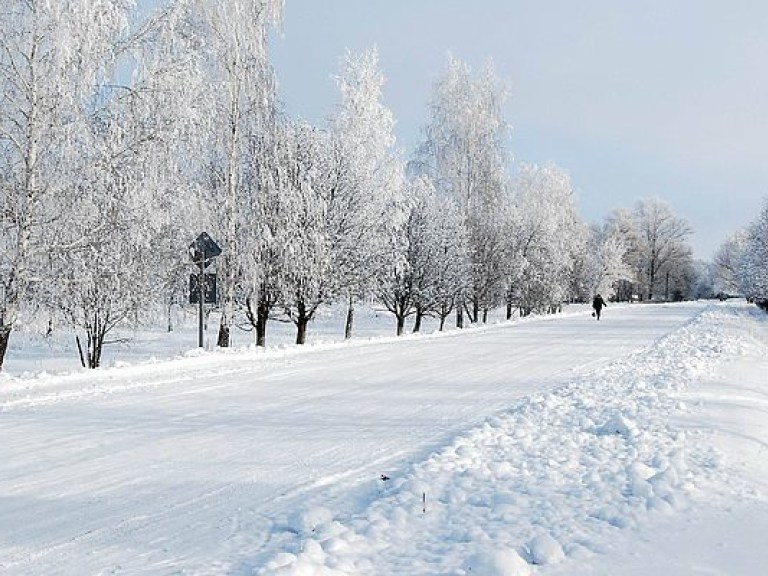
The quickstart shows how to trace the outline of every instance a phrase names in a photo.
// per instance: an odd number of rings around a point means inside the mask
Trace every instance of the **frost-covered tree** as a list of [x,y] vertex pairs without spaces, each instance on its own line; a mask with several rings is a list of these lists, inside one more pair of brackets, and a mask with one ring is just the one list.
[[606,219],[605,227],[608,234],[619,239],[625,248],[624,262],[630,270],[629,278],[617,280],[615,290],[615,299],[620,302],[631,302],[634,297],[642,297],[641,281],[644,276],[644,265],[641,257],[640,246],[640,235],[638,226],[632,211],[625,208],[617,208]]
[[81,361],[85,367],[96,368],[100,365],[102,351],[110,332],[130,317],[138,316],[142,307],[152,305],[153,236],[147,222],[147,212],[129,178],[107,170],[89,175],[78,201],[79,215],[70,221],[67,236],[74,238],[99,228],[98,237],[82,248],[73,250],[57,263],[57,305],[74,327],[85,331],[85,350],[78,336]]
[[34,0],[5,0],[0,7],[0,128],[0,225],[2,229],[2,248],[0,255],[0,367],[3,360],[12,328],[38,271],[52,252],[70,250],[85,244],[87,239],[76,239],[74,246],[54,246],[43,239],[55,227],[61,225],[77,206],[73,195],[78,169],[73,144],[79,141],[84,113],[98,94],[97,86],[112,73],[116,55],[125,46],[129,15],[134,6],[132,0],[70,0],[64,3]]
[[273,124],[275,111],[274,80],[268,57],[268,35],[271,27],[281,21],[283,0],[178,0],[177,5],[185,13],[184,27],[178,30],[178,34],[191,36],[197,53],[191,64],[201,68],[206,82],[202,85],[198,101],[206,110],[205,121],[198,127],[203,137],[203,146],[195,156],[199,163],[198,183],[207,189],[208,194],[204,201],[210,212],[211,232],[224,250],[217,262],[221,315],[217,345],[224,347],[229,345],[238,288],[249,249],[242,241],[246,236],[244,229],[252,225],[252,212],[256,201],[248,194],[259,189],[246,180],[254,175],[250,165],[261,157],[254,153],[254,143]]
[[[500,235],[503,228],[497,216],[502,206],[505,181],[504,170],[507,159],[506,143],[509,130],[502,113],[504,94],[491,67],[487,67],[475,78],[467,65],[449,55],[445,71],[435,84],[430,105],[430,120],[424,131],[425,139],[419,150],[418,162],[414,164],[416,172],[428,174],[440,193],[454,199],[464,219],[469,241],[471,263],[467,310],[473,322],[479,321],[480,311],[495,304],[503,291],[504,269],[504,254]],[[461,324],[461,316],[456,321]]]
[[[100,365],[102,348],[110,331],[133,314],[135,318],[142,306],[151,307],[157,283],[156,245],[161,244],[160,229],[152,224],[153,203],[144,191],[142,173],[144,146],[153,137],[153,127],[143,125],[142,118],[133,115],[132,98],[105,97],[89,118],[88,129],[81,137],[76,201],[78,209],[69,215],[65,226],[57,228],[51,244],[76,246],[51,261],[51,271],[57,280],[53,291],[57,305],[76,328],[86,330],[87,350],[79,349],[84,367],[95,368]],[[78,240],[88,238],[87,244],[77,249]]]
[[508,185],[506,204],[504,208],[503,229],[502,234],[505,241],[505,248],[504,287],[505,291],[504,300],[506,307],[506,319],[510,320],[513,315],[513,311],[519,300],[524,273],[527,267],[526,252],[529,237],[526,233],[525,228],[526,224],[523,217],[523,205],[518,201],[515,189],[515,183],[511,182]]
[[739,264],[739,279],[742,292],[746,297],[754,300],[765,309],[768,304],[768,201],[766,201],[761,211],[755,220],[747,227],[745,240]]
[[209,141],[206,132],[199,128],[208,124],[210,112],[207,102],[208,86],[204,56],[197,48],[200,38],[188,30],[188,14],[183,2],[174,3],[151,14],[138,31],[135,49],[131,51],[135,67],[128,86],[120,89],[120,105],[129,113],[131,121],[145,133],[135,168],[141,180],[139,187],[149,214],[149,225],[156,236],[152,252],[155,279],[153,292],[163,300],[169,330],[173,329],[173,308],[182,305],[188,296],[188,275],[192,270],[188,246],[201,231],[213,229],[207,182],[201,176],[201,151],[206,149]]
[[163,51],[162,35],[173,12],[162,12],[143,22],[138,30],[130,33],[120,47],[121,54],[129,49],[137,68],[128,85],[118,82],[118,61],[114,61],[111,75],[92,88],[94,95],[81,106],[77,138],[70,138],[70,154],[77,159],[77,178],[72,184],[75,210],[68,211],[65,225],[47,228],[47,243],[51,246],[68,246],[66,253],[50,252],[48,273],[57,281],[47,283],[50,302],[78,329],[85,330],[85,340],[78,342],[82,364],[93,369],[100,365],[102,349],[110,332],[128,319],[140,320],[143,313],[155,314],[166,294],[183,279],[186,266],[184,214],[190,211],[179,206],[178,181],[172,178],[177,171],[176,149],[171,143],[179,143],[184,123],[183,107],[179,105],[173,67],[166,58],[159,67],[153,56]]
[[692,231],[686,221],[676,216],[669,205],[656,199],[639,201],[633,213],[637,238],[637,248],[638,268],[641,275],[639,280],[644,287],[644,293],[649,301],[662,293],[667,300],[670,296],[670,279],[674,279],[675,275],[682,276],[684,270],[691,262],[691,249],[686,240]]
[[253,150],[254,158],[249,177],[246,181],[253,189],[248,196],[254,199],[251,216],[251,224],[243,229],[244,243],[247,247],[241,282],[241,292],[244,299],[245,315],[249,325],[255,332],[255,344],[261,347],[266,346],[267,326],[269,320],[279,316],[280,305],[283,301],[287,254],[291,239],[295,231],[291,223],[293,212],[287,208],[283,191],[292,189],[291,178],[295,155],[294,126],[280,119],[276,119],[255,143]]
[[452,199],[439,197],[430,181],[425,177],[420,177],[407,186],[408,215],[402,226],[402,265],[390,267],[391,275],[382,282],[379,299],[396,318],[396,334],[402,335],[407,317],[414,315],[414,332],[419,332],[424,315],[434,314],[440,318],[440,330],[444,325],[445,319],[455,306],[457,297],[463,293],[467,279],[468,258],[466,234],[462,219]]
[[370,50],[359,54],[346,53],[337,83],[341,96],[341,103],[331,122],[331,129],[334,145],[333,167],[334,177],[330,193],[329,217],[334,239],[332,248],[339,285],[339,291],[347,296],[348,304],[345,337],[351,337],[355,300],[371,294],[375,286],[378,271],[387,265],[388,252],[385,240],[393,216],[397,213],[392,206],[402,181],[401,169],[394,151],[393,116],[381,101],[384,78],[379,70],[377,50]]
[[633,269],[632,283],[622,279],[618,283],[617,300],[629,300],[634,294],[643,299],[651,300],[655,297],[671,298],[675,292],[688,294],[682,286],[691,284],[687,279],[693,266],[691,249],[686,240],[692,231],[686,221],[676,216],[668,204],[656,199],[646,199],[638,202],[633,210],[621,209],[615,210],[608,219],[607,223],[613,234],[618,236],[626,248],[625,263]]
[[416,297],[416,320],[414,326],[414,332],[419,330],[421,316],[428,312],[439,318],[439,330],[443,330],[446,318],[455,308],[460,297],[466,293],[470,265],[468,240],[466,230],[460,213],[452,198],[444,198],[431,194],[431,185],[428,189],[430,193],[425,200],[426,219],[424,225],[427,234],[425,244],[427,248],[424,268],[427,272],[423,282],[423,288],[418,291]]
[[577,214],[574,194],[568,174],[552,163],[543,167],[527,164],[522,166],[515,183],[514,204],[517,222],[511,242],[510,256],[516,263],[517,275],[512,277],[513,283],[510,288],[522,314],[558,309],[562,302],[567,298],[571,284],[575,257],[583,247],[583,228]]
[[332,184],[334,180],[331,156],[331,142],[329,134],[305,123],[296,123],[289,133],[289,145],[283,168],[285,175],[281,192],[282,209],[284,214],[285,240],[283,267],[283,301],[286,314],[297,327],[296,344],[305,344],[308,323],[312,320],[319,306],[333,298],[337,294],[338,284],[334,265],[332,228],[328,219]]
[[746,231],[738,231],[727,238],[717,250],[713,258],[712,267],[713,292],[725,295],[743,294],[739,279],[740,263],[746,246],[747,238]]
[[601,226],[595,226],[590,229],[582,262],[581,276],[582,278],[583,298],[590,298],[597,294],[601,294],[604,298],[615,297],[622,282],[630,281],[633,277],[632,269],[626,261],[628,250],[625,241],[617,231],[608,224]]

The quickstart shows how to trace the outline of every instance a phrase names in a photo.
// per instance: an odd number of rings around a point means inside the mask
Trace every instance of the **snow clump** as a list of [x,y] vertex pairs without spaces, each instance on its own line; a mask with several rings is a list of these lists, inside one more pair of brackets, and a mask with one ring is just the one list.
[[468,576],[530,576],[532,573],[531,567],[515,550],[502,548],[502,549],[484,551],[473,555],[467,559],[462,567]]
[[565,553],[560,543],[548,534],[540,534],[530,542],[528,546],[532,564],[539,565],[556,564],[565,559]]

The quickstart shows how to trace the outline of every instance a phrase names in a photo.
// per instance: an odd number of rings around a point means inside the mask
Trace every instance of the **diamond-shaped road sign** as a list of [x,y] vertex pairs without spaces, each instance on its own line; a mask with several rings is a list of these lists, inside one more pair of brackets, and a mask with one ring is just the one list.
[[189,246],[189,252],[192,259],[198,266],[202,263],[205,268],[211,263],[211,259],[220,255],[222,251],[220,247],[206,232],[202,232]]

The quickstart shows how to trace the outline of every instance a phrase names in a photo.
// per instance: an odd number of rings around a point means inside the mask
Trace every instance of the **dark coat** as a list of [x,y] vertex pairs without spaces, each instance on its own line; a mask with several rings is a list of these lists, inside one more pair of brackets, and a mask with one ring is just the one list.
[[598,294],[593,300],[592,307],[596,310],[601,310],[606,304],[602,297]]

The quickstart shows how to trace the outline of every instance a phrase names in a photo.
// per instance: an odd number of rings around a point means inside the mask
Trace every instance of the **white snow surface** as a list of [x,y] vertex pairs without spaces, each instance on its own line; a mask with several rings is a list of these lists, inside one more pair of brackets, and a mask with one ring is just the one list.
[[[753,306],[737,303],[610,306],[599,323],[585,311],[437,334],[255,350],[197,352],[92,371],[13,372],[0,375],[0,573],[10,575],[87,575],[94,574],[328,576],[369,575],[511,576],[538,575],[758,575],[768,568],[768,317]],[[24,366],[25,352],[18,349],[8,356]]]

